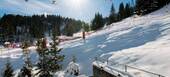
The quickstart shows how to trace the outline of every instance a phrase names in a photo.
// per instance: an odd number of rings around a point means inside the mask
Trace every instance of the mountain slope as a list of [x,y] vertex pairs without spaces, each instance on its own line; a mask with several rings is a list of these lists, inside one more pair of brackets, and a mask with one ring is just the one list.
[[[60,47],[64,47],[63,54],[67,55],[66,56],[65,63],[63,64],[68,64],[69,60],[69,57],[73,56],[73,55],[77,57],[78,63],[80,64],[81,68],[81,73],[85,74],[92,75],[92,65],[91,65],[94,60],[95,57],[101,57],[104,59],[109,59],[109,61],[113,62],[115,61],[119,63],[124,63],[133,64],[131,65],[142,67],[144,66],[142,64],[147,64],[148,62],[148,65],[153,66],[151,61],[149,60],[157,61],[156,65],[161,63],[159,62],[164,62],[167,67],[170,65],[168,60],[166,60],[166,58],[170,58],[170,55],[167,55],[166,54],[168,53],[167,49],[170,42],[169,43],[170,35],[169,37],[170,31],[170,21],[169,23],[170,16],[168,12],[164,12],[168,9],[165,7],[161,9],[148,15],[140,17],[134,16],[117,23],[113,23],[113,24],[101,30],[94,33],[87,38],[85,43],[84,44],[83,40],[79,40],[65,44]],[[169,76],[168,75],[169,70],[158,68],[156,69],[161,70],[163,71],[161,72],[155,70],[151,70],[151,71],[165,75]],[[158,59],[161,53],[161,55],[165,55],[167,57],[162,56],[161,59]],[[144,58],[141,57],[147,57],[143,60],[145,61],[139,61]],[[148,57],[142,55],[147,55],[145,54],[149,55]],[[156,59],[155,56],[159,56]],[[164,52],[162,51],[164,48]],[[139,63],[135,63],[135,62],[139,62]],[[139,65],[135,65],[135,64],[139,64]],[[144,47],[144,49],[141,48]],[[155,53],[155,54],[152,53],[156,52]],[[169,5],[168,8],[170,7]],[[161,50],[162,52],[159,51]],[[140,64],[141,62],[141,66],[140,65]]]
[[[170,57],[169,53],[170,45],[170,12],[166,12],[166,10],[170,10],[170,5],[168,5],[167,8],[165,7],[159,10],[147,15],[141,17],[135,16],[130,17],[120,22],[114,23],[106,27],[101,30],[94,33],[88,36],[87,37],[85,42],[81,39],[71,41],[60,44],[60,47],[63,48],[62,52],[65,56],[65,58],[63,62],[63,70],[65,69],[72,60],[72,56],[76,56],[76,63],[79,64],[80,70],[80,74],[85,74],[89,76],[91,76],[93,71],[92,70],[92,63],[94,62],[95,58],[95,57],[99,57],[105,60],[109,60],[109,62],[108,66],[113,67],[114,69],[115,63],[126,64],[130,65],[157,73],[170,77],[169,72],[170,74]],[[9,54],[4,51],[3,51],[0,56],[0,66],[1,64],[0,70],[3,67],[6,61],[7,57],[8,57],[12,58],[10,60],[14,66],[13,68],[16,69],[20,69],[23,64],[23,58],[21,49],[17,49],[15,50],[9,51]],[[142,76],[143,77],[153,77],[142,72],[129,69],[130,74],[135,75],[134,77]],[[31,52],[31,59],[34,63],[38,59],[36,54],[35,52]],[[124,71],[120,68],[116,68],[120,71]],[[31,51],[32,51],[36,50],[33,47]]]

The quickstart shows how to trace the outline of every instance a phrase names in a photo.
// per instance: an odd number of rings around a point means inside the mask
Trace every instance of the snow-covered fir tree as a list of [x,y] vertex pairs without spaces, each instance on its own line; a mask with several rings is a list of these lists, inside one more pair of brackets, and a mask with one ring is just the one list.
[[76,58],[77,57],[73,56],[72,60],[68,65],[67,70],[66,68],[66,73],[68,73],[70,75],[76,76],[80,75],[80,69],[79,64],[76,63]]
[[23,42],[22,45],[23,52],[24,58],[24,62],[25,60],[24,65],[21,69],[19,73],[18,77],[30,77],[33,75],[31,74],[32,68],[32,64],[30,60],[29,53],[30,52],[28,48],[29,47],[29,43],[27,42]]
[[22,48],[24,57],[25,65],[26,67],[31,68],[32,66],[32,65],[29,54],[30,52],[31,51],[27,48],[30,46],[28,42],[23,42],[22,44]]
[[18,77],[32,77],[31,69],[27,67],[23,66],[20,71],[18,75]]
[[40,76],[38,77],[44,77],[49,76],[47,77],[52,77],[52,75],[51,75],[49,70],[47,69],[48,67],[46,66],[48,66],[47,62],[47,58],[46,55],[48,51],[48,49],[46,45],[46,39],[42,38],[43,39],[39,39],[37,42],[37,50],[39,57],[39,61],[37,65],[38,67],[39,72],[38,72],[35,74]]
[[53,42],[51,44],[50,42],[50,47],[47,47],[46,45],[47,43],[45,38],[41,38],[43,39],[38,40],[37,45],[37,51],[39,55],[38,69],[39,67],[40,71],[36,74],[39,74],[39,77],[52,77],[52,73],[54,73],[58,70],[61,69],[61,64],[60,66],[59,62],[63,61],[64,57],[64,56],[59,54],[59,52],[62,50],[57,47],[58,43],[57,38],[53,38]]
[[2,76],[5,77],[13,77],[14,75],[14,73],[12,72],[14,72],[10,63],[9,60],[8,60],[5,66],[5,68],[3,72],[2,71]]

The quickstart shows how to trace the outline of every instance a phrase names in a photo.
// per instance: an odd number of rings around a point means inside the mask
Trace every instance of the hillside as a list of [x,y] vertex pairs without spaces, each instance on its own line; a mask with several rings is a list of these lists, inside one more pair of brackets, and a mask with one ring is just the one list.
[[[170,17],[170,13],[166,12],[170,7],[169,5],[161,9],[150,14],[140,17],[134,16],[117,23],[113,23],[113,24],[107,27],[102,30],[96,32],[89,36],[88,37],[85,43],[81,40],[76,41],[68,43],[68,42],[60,47],[64,47],[63,54],[67,55],[66,56],[65,63],[63,64],[67,64],[70,56],[74,55],[76,56],[78,61],[76,61],[80,64],[81,68],[81,73],[89,75],[92,75],[92,65],[91,65],[94,60],[95,57],[99,57],[106,60],[108,59],[110,62],[114,62],[112,63],[108,66],[113,66],[115,62],[123,64],[127,64],[131,65],[150,71],[166,76],[169,76],[170,61],[168,59],[170,55],[168,55],[169,51],[169,44],[170,34],[169,36],[170,30],[170,23],[169,21]],[[147,77],[147,75],[145,74],[140,74],[139,77],[142,76]]]
[[[108,65],[105,65],[116,69],[120,71],[123,71],[122,67],[120,66],[115,65],[115,63],[125,64],[129,65],[150,71],[163,75],[167,77],[170,77],[169,73],[170,71],[170,54],[169,56],[170,44],[170,12],[166,12],[166,10],[170,10],[170,5],[168,5],[168,6],[161,9],[150,14],[144,16],[138,17],[140,16],[133,16],[129,18],[125,19],[120,22],[114,23],[88,36],[87,35],[86,41],[79,39],[62,43],[62,44],[58,47],[63,48],[62,52],[65,56],[65,58],[63,62],[63,70],[55,74],[60,75],[60,77],[64,77],[64,72],[63,72],[71,61],[72,56],[75,56],[77,65],[79,65],[80,69],[80,74],[84,74],[88,76],[91,76],[93,71],[92,70],[92,65],[95,59],[95,57],[103,59],[106,61],[108,60],[109,61]],[[14,66],[13,68],[17,70],[18,69],[20,69],[23,64],[23,59],[22,53],[20,48],[16,49],[11,49],[7,54],[8,49],[1,52],[0,59],[0,66],[1,64],[0,70],[3,67],[6,61],[7,57],[8,57],[12,58],[10,60]],[[156,76],[151,76],[142,72],[133,70],[129,70],[129,74],[134,76],[135,77],[154,77]],[[35,48],[33,47],[29,49],[31,49],[31,59],[34,63],[37,59],[37,56],[35,52],[34,53]]]

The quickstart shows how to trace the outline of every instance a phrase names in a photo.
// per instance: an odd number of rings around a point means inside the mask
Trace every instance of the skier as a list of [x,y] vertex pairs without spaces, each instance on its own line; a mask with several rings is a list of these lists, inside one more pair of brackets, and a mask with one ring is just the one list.
[[85,43],[85,31],[82,32],[82,37]]

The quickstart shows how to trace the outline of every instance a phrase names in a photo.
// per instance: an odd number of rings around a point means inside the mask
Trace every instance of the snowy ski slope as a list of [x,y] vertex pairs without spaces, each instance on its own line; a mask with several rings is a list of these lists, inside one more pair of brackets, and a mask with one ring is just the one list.
[[[60,47],[63,48],[62,52],[65,56],[65,60],[63,62],[63,71],[71,61],[72,56],[75,56],[80,67],[80,73],[83,74],[90,76],[92,75],[92,64],[94,61],[94,57],[99,57],[106,60],[109,60],[110,63],[107,65],[110,67],[115,66],[115,63],[126,64],[150,71],[163,75],[167,77],[170,77],[170,56],[169,52],[170,48],[170,12],[166,12],[166,10],[170,10],[170,5],[168,5],[167,8],[165,7],[159,10],[147,15],[140,17],[135,16],[127,18],[120,22],[116,23],[114,23],[106,27],[101,30],[94,33],[88,36],[85,42],[81,39],[71,41],[64,43],[61,44]],[[14,69],[20,69],[23,64],[23,58],[22,54],[21,49],[17,49],[13,50],[10,50],[7,54],[5,51],[1,52],[0,59],[0,69],[3,69],[5,63],[8,56],[9,57],[10,55],[10,60],[12,63]],[[139,71],[129,69],[129,73],[135,77],[154,77]],[[37,56],[35,52],[31,52],[31,59],[34,63],[37,60]],[[116,68],[117,70],[122,71],[124,71],[123,70],[120,65],[120,68]],[[34,51],[35,48],[31,48],[32,50],[30,51]],[[59,74],[63,73],[62,71],[61,73],[57,73]]]
[[[68,58],[72,56],[72,55],[76,56],[78,61],[76,61],[80,64],[81,68],[81,73],[89,75],[92,75],[92,61],[93,63],[95,57],[99,57],[99,56],[106,60],[108,59],[111,62],[109,66],[113,66],[114,62],[123,64],[127,64],[146,70],[160,74],[169,77],[170,75],[170,55],[168,54],[170,49],[170,12],[165,11],[170,9],[170,7],[168,4],[167,8],[165,7],[159,10],[148,15],[147,15],[140,17],[134,16],[117,23],[113,23],[113,24],[107,27],[102,30],[96,32],[89,36],[84,44],[83,40],[78,40],[73,42],[62,44],[64,45],[60,47],[64,47],[63,54],[67,55],[66,56],[66,60],[65,58],[64,64],[68,64],[68,63],[70,59]],[[138,71],[133,70],[129,69],[129,71],[132,71],[131,75],[136,75],[133,77],[155,77],[155,75],[152,75]],[[121,71],[125,71],[121,68],[117,68],[123,70]]]

